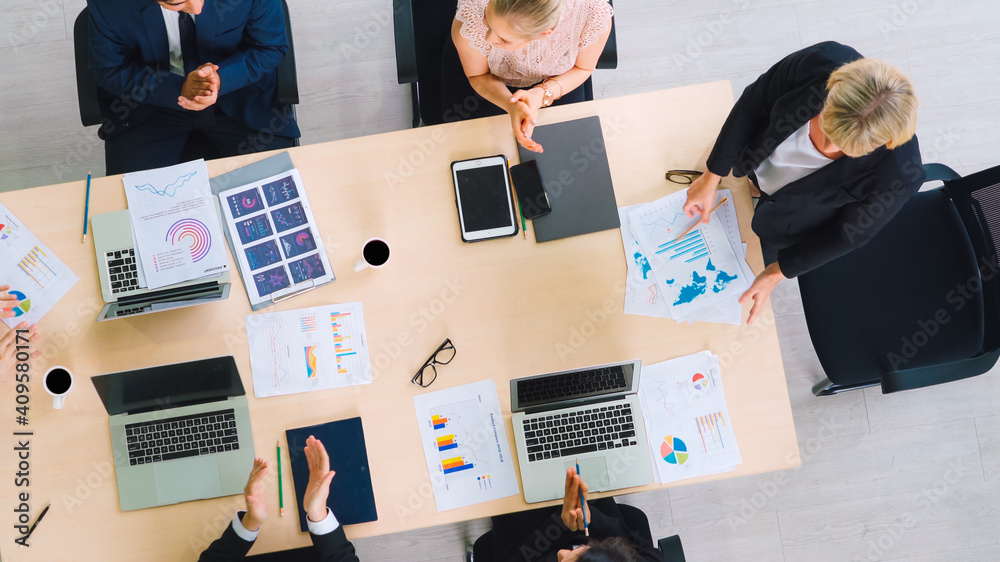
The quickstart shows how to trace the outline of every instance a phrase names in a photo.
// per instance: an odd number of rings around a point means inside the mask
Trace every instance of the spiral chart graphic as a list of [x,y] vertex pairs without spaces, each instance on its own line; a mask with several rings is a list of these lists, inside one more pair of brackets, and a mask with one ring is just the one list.
[[166,240],[173,245],[186,244],[190,250],[193,262],[197,262],[205,258],[211,249],[212,238],[208,227],[203,223],[195,219],[181,219],[173,224],[168,231]]

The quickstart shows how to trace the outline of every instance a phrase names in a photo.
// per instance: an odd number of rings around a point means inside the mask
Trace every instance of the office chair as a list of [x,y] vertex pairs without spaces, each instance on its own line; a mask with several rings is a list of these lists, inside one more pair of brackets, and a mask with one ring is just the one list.
[[798,278],[810,337],[827,377],[812,388],[817,397],[880,384],[884,394],[944,383],[983,374],[992,368],[1000,356],[1000,265],[996,256],[1000,241],[1000,166],[962,178],[945,165],[927,164],[927,181],[944,181],[942,188],[917,193],[869,243]]
[[[457,8],[457,1],[425,0],[394,0],[393,20],[398,84],[411,84],[412,128],[419,127],[421,123],[428,125],[441,124],[442,120],[440,87],[441,81],[442,52],[451,32],[451,28]],[[611,33],[597,65],[597,69],[615,69],[618,61],[615,25],[612,17]],[[593,100],[592,77],[583,84],[585,100]]]
[[[647,516],[638,508],[624,504],[616,504],[623,520],[628,528],[642,535],[652,543],[651,533]],[[492,549],[493,543],[492,531],[489,531],[475,541],[472,552],[467,552],[466,562],[494,562]],[[660,539],[657,544],[664,562],[686,562],[680,537],[675,535]]]
[[[74,45],[76,77],[80,117],[83,126],[101,125],[102,121],[99,102],[99,87],[89,69],[89,31],[90,17],[89,8],[85,7],[74,21]],[[278,103],[290,106],[295,117],[295,107],[299,102],[299,96],[292,29],[287,3],[282,0],[289,46],[286,55],[277,68]],[[207,159],[217,157],[214,147],[207,138],[196,131],[186,144],[182,162],[203,157]],[[294,145],[299,147],[299,139],[295,139]]]

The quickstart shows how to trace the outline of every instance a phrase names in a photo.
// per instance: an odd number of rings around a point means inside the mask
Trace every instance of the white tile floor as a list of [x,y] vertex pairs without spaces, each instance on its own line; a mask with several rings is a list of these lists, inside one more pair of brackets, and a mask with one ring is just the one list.
[[[991,561],[1000,559],[1000,410],[998,377],[991,374],[935,388],[884,396],[875,388],[821,399],[811,395],[809,387],[823,376],[806,332],[796,285],[788,281],[773,295],[783,356],[804,463],[781,479],[769,474],[704,485],[680,487],[621,498],[647,511],[655,537],[680,533],[690,561],[856,560]],[[919,134],[925,161],[945,162],[964,174],[994,166],[1000,159],[993,133],[1000,129],[1000,3],[988,0],[619,0],[617,10],[620,66],[594,76],[598,98],[721,79],[731,79],[736,93],[782,55],[816,42],[833,38],[896,64],[912,76],[921,99]],[[85,0],[3,0],[0,22],[0,131],[0,191],[80,179],[88,169],[103,172],[103,147],[93,130],[79,126],[73,69],[72,24]],[[302,103],[298,110],[306,144],[406,128],[410,121],[409,88],[396,84],[389,0],[290,0],[296,42]],[[362,560],[461,560],[465,547],[488,527],[485,520],[356,542]]]

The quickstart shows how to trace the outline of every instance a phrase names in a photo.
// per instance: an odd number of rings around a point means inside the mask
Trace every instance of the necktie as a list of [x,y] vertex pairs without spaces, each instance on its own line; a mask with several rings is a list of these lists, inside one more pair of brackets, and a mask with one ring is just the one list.
[[198,52],[195,23],[193,18],[187,12],[178,12],[179,22],[180,45],[182,53],[184,70],[185,76],[196,70],[200,65],[200,58]]

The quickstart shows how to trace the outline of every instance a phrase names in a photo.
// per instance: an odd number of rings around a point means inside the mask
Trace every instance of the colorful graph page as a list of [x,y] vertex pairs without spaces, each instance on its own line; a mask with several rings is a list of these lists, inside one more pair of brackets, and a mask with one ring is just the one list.
[[34,323],[41,319],[78,281],[78,277],[44,244],[14,216],[7,207],[0,203],[0,257],[0,285],[10,285],[9,293],[15,296],[21,302],[13,310],[15,316],[3,320],[10,328],[24,321]]
[[253,306],[296,291],[324,284],[335,280],[335,278],[298,171],[294,169],[254,183],[220,192],[218,196],[248,296]]
[[255,396],[259,398],[372,383],[372,376],[363,311],[361,302],[341,304],[271,313],[252,314],[246,318]]
[[518,494],[519,490],[495,385],[491,379],[450,389],[414,396],[414,402],[425,452],[431,484],[439,512]]

